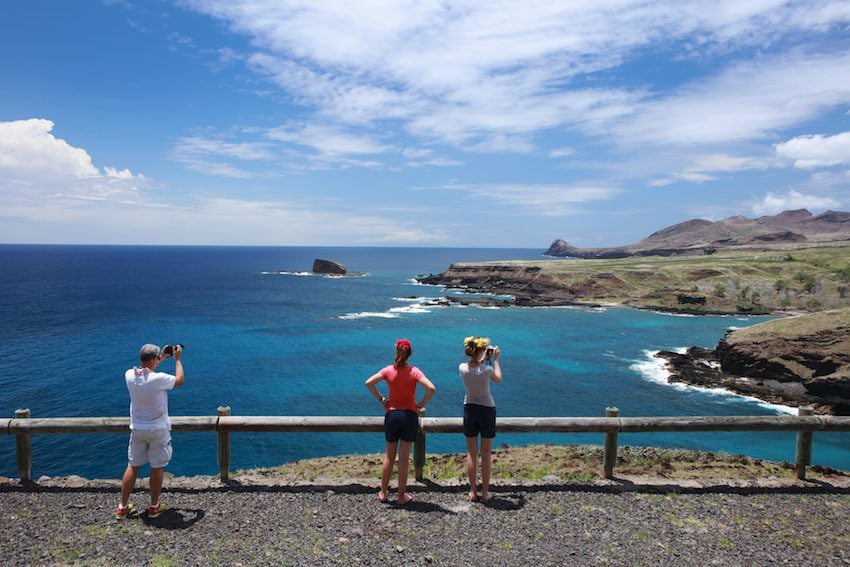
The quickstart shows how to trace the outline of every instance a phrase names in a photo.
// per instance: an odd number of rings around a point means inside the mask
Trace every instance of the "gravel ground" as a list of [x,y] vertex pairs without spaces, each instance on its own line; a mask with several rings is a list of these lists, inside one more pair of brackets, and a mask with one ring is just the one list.
[[[722,484],[654,482],[641,480],[523,483],[506,482],[494,488],[495,499],[486,505],[467,502],[465,485],[417,484],[410,489],[416,500],[405,507],[378,503],[374,481],[273,485],[259,485],[244,479],[224,487],[214,480],[167,479],[163,499],[170,509],[153,521],[138,513],[123,521],[113,519],[119,490],[115,481],[40,481],[35,490],[25,491],[12,480],[0,486],[0,557],[3,565],[352,565],[422,564],[445,565],[764,565],[850,565],[850,486],[846,483],[767,482]],[[148,496],[143,488],[134,492],[135,505],[143,510]]]

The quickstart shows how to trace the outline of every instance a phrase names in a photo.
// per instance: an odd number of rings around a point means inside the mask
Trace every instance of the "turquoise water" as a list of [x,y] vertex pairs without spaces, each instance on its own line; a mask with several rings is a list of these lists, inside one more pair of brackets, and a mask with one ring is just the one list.
[[[122,371],[135,363],[140,344],[184,342],[187,385],[169,394],[171,415],[214,415],[219,405],[229,405],[234,415],[380,415],[381,410],[362,384],[365,378],[392,361],[394,339],[404,336],[414,343],[414,362],[439,388],[427,415],[460,417],[463,389],[455,368],[463,359],[462,338],[471,334],[486,335],[502,348],[505,380],[492,388],[500,416],[602,416],[606,406],[618,406],[622,416],[677,415],[772,415],[783,409],[737,396],[667,385],[649,352],[695,345],[712,348],[728,329],[764,321],[764,317],[680,317],[627,309],[424,307],[424,298],[444,296],[441,288],[414,284],[415,274],[442,271],[455,261],[540,258],[537,250],[351,248],[291,248],[0,246],[0,357],[0,417],[12,416],[16,407],[30,407],[34,416],[127,416],[128,402]],[[382,434],[258,433],[233,435],[233,468],[269,466],[307,457],[381,452]],[[126,463],[126,435],[35,435],[33,475],[78,474],[91,477],[118,477]],[[621,434],[620,444],[670,446],[739,453],[776,460],[794,460],[795,433]],[[216,435],[211,433],[177,433],[170,471],[176,474],[215,474]],[[846,434],[816,434],[812,462],[850,470],[850,439]],[[563,443],[602,443],[600,434],[500,434],[496,444]],[[337,260],[364,277],[332,278],[303,275],[317,257]],[[430,435],[428,452],[462,452],[466,446],[459,435]],[[14,475],[14,437],[0,436],[0,475]]]

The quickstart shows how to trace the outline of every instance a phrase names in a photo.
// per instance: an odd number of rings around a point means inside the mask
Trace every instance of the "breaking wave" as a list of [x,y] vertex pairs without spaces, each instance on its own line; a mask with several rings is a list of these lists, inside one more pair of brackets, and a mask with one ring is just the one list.
[[[701,392],[709,395],[726,397],[753,402],[762,407],[781,413],[797,415],[799,409],[789,406],[770,403],[751,396],[742,395],[724,388],[705,388],[679,382],[669,382],[668,379],[671,374],[667,368],[665,360],[656,356],[659,351],[644,350],[645,359],[637,361],[630,365],[630,369],[640,374],[645,380],[684,391],[688,390]],[[684,347],[675,349],[674,351],[683,354],[688,350]]]

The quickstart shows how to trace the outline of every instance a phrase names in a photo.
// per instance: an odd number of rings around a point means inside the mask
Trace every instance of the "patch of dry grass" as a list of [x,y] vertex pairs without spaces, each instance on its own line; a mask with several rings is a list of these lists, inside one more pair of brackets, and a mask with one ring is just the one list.
[[[794,476],[793,464],[758,460],[746,456],[678,449],[622,446],[619,450],[615,474],[648,476],[675,479],[694,479],[717,478],[723,479],[790,478]],[[504,447],[493,450],[493,479],[540,480],[549,476],[565,480],[589,480],[602,478],[602,447],[579,445],[533,445],[520,447]],[[313,481],[323,478],[337,479],[352,478],[380,478],[383,454],[369,454],[303,460],[271,468],[237,472],[235,476],[246,474],[267,476],[289,481]],[[466,478],[465,454],[429,454],[426,460],[424,476],[432,481],[461,480]],[[814,467],[808,476],[849,476],[839,471]]]
[[732,339],[743,340],[753,340],[760,337],[779,337],[807,335],[815,334],[822,331],[835,329],[850,323],[850,308],[829,310],[814,314],[809,314],[773,320],[757,325],[737,330]]

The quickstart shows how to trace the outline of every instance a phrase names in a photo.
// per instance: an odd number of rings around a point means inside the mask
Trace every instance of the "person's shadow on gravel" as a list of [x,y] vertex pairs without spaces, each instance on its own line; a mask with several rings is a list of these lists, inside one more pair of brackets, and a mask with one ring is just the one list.
[[171,530],[180,530],[188,528],[203,518],[206,513],[202,510],[175,508],[173,509],[169,508],[156,518],[151,519],[143,515],[139,517],[145,525],[157,528]]
[[521,494],[504,494],[506,495],[494,496],[490,500],[481,503],[486,507],[498,510],[513,511],[518,510],[524,507],[526,503],[526,497]]
[[412,512],[429,513],[437,512],[450,515],[455,515],[455,512],[434,503],[416,500],[415,500],[403,505],[399,505],[391,502],[390,507],[397,510],[407,510]]

